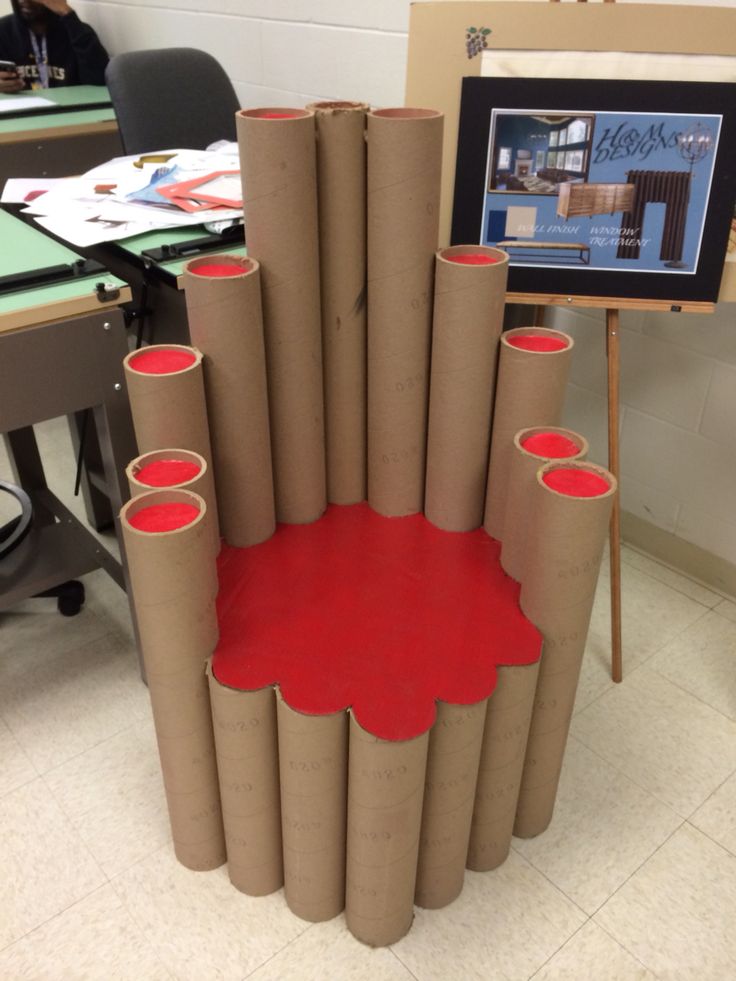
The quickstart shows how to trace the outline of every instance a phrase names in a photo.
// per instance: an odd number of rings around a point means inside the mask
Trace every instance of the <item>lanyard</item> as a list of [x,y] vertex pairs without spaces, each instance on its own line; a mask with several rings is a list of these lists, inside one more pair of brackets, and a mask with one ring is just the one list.
[[39,50],[38,40],[33,31],[29,31],[34,55],[39,74],[40,87],[45,89],[49,87],[49,75],[47,45],[47,39],[45,33],[41,38],[41,46]]

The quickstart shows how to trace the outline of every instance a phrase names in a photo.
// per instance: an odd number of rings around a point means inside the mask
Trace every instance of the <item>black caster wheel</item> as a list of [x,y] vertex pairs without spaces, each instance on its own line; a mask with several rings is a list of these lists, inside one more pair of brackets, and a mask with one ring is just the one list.
[[80,582],[72,580],[64,584],[59,593],[57,601],[57,607],[59,612],[62,616],[69,617],[77,615],[80,611],[85,599],[85,592],[84,585]]

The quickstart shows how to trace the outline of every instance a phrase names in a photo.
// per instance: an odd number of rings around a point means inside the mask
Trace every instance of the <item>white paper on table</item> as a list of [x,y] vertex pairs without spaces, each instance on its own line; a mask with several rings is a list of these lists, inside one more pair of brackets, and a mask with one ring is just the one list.
[[15,112],[57,105],[53,101],[42,97],[30,96],[26,97],[13,97],[12,99],[0,100],[0,113],[7,112]]
[[[60,179],[45,193],[27,205],[22,213],[32,215],[41,226],[74,245],[80,247],[126,238],[153,230],[160,230],[242,218],[242,209],[214,207],[192,213],[186,212],[162,198],[160,205],[128,200],[128,195],[148,185],[153,172],[162,165],[160,161],[143,164],[139,169],[133,165],[142,158],[139,154],[114,159],[96,167],[80,177]],[[173,154],[167,165],[175,164],[180,168],[182,180],[192,179],[202,174],[233,167],[232,157],[194,150],[156,152],[153,156]],[[110,189],[102,193],[94,189],[102,183]]]
[[25,203],[26,198],[29,194],[39,191],[47,192],[65,178],[7,178],[0,199],[0,203]]
[[39,225],[68,242],[79,247],[86,247],[108,241],[114,241],[150,231],[156,230],[157,226],[150,225],[140,222],[129,222],[121,221],[107,222],[101,219],[99,215],[91,215],[81,218],[78,213],[65,214],[60,212],[50,216],[40,216],[35,219]]

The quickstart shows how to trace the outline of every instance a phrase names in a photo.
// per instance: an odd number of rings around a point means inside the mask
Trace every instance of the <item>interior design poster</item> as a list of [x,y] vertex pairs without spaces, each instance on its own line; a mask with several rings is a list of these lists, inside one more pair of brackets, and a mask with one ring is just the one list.
[[724,150],[733,131],[734,86],[723,84],[472,78],[463,82],[452,242],[478,242],[503,248],[510,256],[510,290],[645,298],[716,299],[734,200],[734,165]]

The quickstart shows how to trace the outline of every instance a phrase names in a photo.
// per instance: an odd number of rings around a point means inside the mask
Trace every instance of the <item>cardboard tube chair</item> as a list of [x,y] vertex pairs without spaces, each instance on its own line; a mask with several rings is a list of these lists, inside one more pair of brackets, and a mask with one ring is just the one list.
[[[232,884],[253,896],[285,888],[286,901],[296,914],[315,923],[345,911],[346,925],[359,940],[374,947],[397,942],[411,926],[415,902],[432,909],[451,902],[462,888],[464,869],[494,869],[507,856],[512,833],[537,833],[551,813],[612,490],[612,479],[593,467],[606,490],[596,498],[574,500],[538,481],[529,510],[539,521],[528,540],[520,604],[546,640],[540,668],[538,634],[526,623],[509,663],[486,676],[486,647],[476,652],[473,699],[441,656],[434,703],[416,713],[410,729],[393,725],[417,679],[378,675],[386,717],[372,716],[361,700],[371,646],[339,628],[355,616],[348,562],[371,552],[366,527],[375,538],[377,560],[398,573],[399,590],[417,582],[443,541],[451,578],[466,545],[455,529],[478,526],[484,504],[483,470],[505,474],[518,429],[558,424],[572,341],[564,333],[526,327],[501,336],[493,426],[490,399],[506,257],[486,268],[449,262],[457,250],[446,250],[435,260],[442,116],[430,110],[394,109],[367,114],[367,230],[369,315],[367,349],[367,504],[328,510],[312,550],[318,561],[330,563],[343,608],[331,604],[323,578],[305,560],[313,527],[285,529],[244,551],[243,578],[221,599],[221,611],[246,609],[246,621],[223,621],[220,647],[215,619],[216,572],[204,525],[205,503],[185,490],[158,491],[156,500],[194,507],[188,525],[155,534],[124,524],[177,854],[194,868],[214,867],[226,857]],[[277,520],[304,526],[320,516],[326,504],[316,223],[315,132],[329,144],[343,113],[311,111],[281,109],[244,111],[238,117],[249,249],[261,264],[271,444]],[[132,383],[170,415],[169,398],[191,415],[194,393],[179,393],[194,374],[197,353],[170,377],[132,378]],[[399,622],[380,590],[363,594],[382,598],[379,618],[399,662],[423,666],[424,637],[412,641],[414,618]],[[467,567],[474,583],[497,558],[499,545],[477,530]],[[311,660],[334,648],[338,662],[355,654],[358,675],[315,674]],[[343,357],[353,372],[361,320],[355,317],[353,345],[325,341],[324,358]],[[434,263],[438,264],[432,408],[427,403]],[[203,332],[212,332],[217,313],[209,310],[216,285],[201,273]],[[328,296],[327,283],[349,277],[338,271],[323,278],[327,321],[357,290]],[[370,524],[375,515],[409,516],[405,538]],[[224,547],[218,561],[224,577],[236,567],[237,548]],[[288,615],[299,581],[306,585],[291,628]],[[358,484],[360,450],[341,474]],[[335,527],[358,529],[348,551]],[[496,257],[495,250],[466,245],[464,254]],[[211,832],[200,840],[190,833],[195,817]],[[515,604],[518,586],[499,574],[510,601]],[[361,406],[351,403],[349,424],[357,433]],[[125,507],[141,509],[152,495],[144,493]],[[377,548],[382,543],[402,542],[401,554]],[[357,130],[362,108],[344,113]],[[301,687],[317,686],[312,709]],[[531,339],[531,350],[512,343],[516,337]],[[451,443],[468,437],[460,457]],[[274,594],[256,592],[266,578]],[[427,529],[433,546],[419,547]],[[553,718],[546,704],[563,707]],[[243,287],[239,273],[228,286]]]

